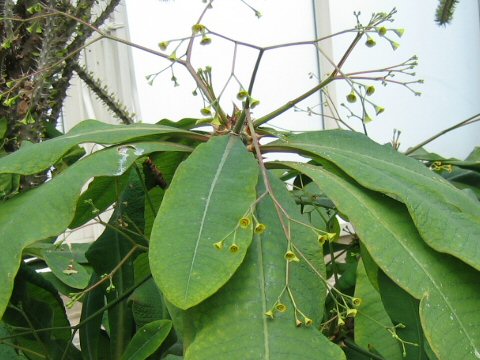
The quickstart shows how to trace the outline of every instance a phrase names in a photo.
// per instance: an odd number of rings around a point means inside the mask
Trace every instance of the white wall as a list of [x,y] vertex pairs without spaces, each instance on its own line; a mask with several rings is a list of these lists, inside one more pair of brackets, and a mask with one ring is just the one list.
[[[202,23],[213,30],[233,38],[262,46],[295,41],[313,39],[314,27],[312,12],[312,2],[308,0],[251,0],[250,3],[261,11],[263,16],[258,20],[252,11],[238,0],[214,1],[214,6],[207,14]],[[143,122],[155,122],[164,117],[175,120],[184,117],[201,117],[202,103],[200,97],[193,97],[191,93],[195,87],[193,81],[181,66],[175,67],[175,74],[181,86],[175,88],[170,80],[171,73],[167,72],[156,81],[153,86],[148,86],[145,75],[156,72],[167,66],[167,62],[155,56],[133,50]],[[317,71],[317,66],[314,47],[310,46],[267,51],[262,61],[254,91],[252,95],[261,101],[261,105],[255,109],[254,115],[258,117],[272,110],[314,86],[316,80],[308,78],[308,73]],[[158,43],[168,39],[189,36],[191,27],[196,21],[205,4],[199,0],[178,0],[167,2],[155,0],[127,0],[131,39],[135,42],[158,50]],[[218,90],[222,88],[230,73],[233,51],[233,44],[214,38],[212,44],[207,46],[196,45],[194,49],[194,68],[209,65],[213,67],[214,84]],[[256,51],[243,47],[239,47],[235,71],[246,88],[256,57]],[[321,125],[320,117],[306,117],[302,114],[290,111],[275,123],[281,126],[290,126],[294,123],[297,129],[319,129]],[[239,85],[232,83],[223,99],[224,109],[230,113]],[[318,104],[320,98],[317,96],[308,101],[312,104]]]
[[[317,17],[321,24],[317,28],[325,35],[328,27],[334,32],[355,26],[353,10],[361,10],[365,22],[372,12],[387,11],[397,7],[396,21],[390,26],[405,28],[405,35],[399,40],[401,47],[393,53],[388,43],[377,40],[378,45],[371,49],[360,44],[343,69],[352,71],[377,68],[398,63],[414,55],[418,55],[420,63],[416,70],[416,78],[425,79],[425,84],[416,87],[423,94],[418,98],[401,86],[378,87],[373,100],[387,110],[368,126],[368,134],[378,142],[390,142],[394,128],[402,131],[401,141],[403,150],[420,142],[443,129],[479,112],[478,101],[480,93],[480,31],[478,1],[464,0],[459,3],[452,25],[438,27],[433,21],[437,0],[402,0],[365,1],[347,0],[326,2],[317,0]],[[263,16],[259,19],[239,0],[216,1],[203,22],[209,28],[236,39],[264,46],[284,42],[314,39],[314,30],[311,0],[250,0],[251,4],[263,12]],[[183,117],[200,117],[201,99],[190,95],[195,86],[193,81],[181,66],[176,66],[175,73],[181,87],[174,87],[170,80],[171,72],[161,75],[152,87],[147,84],[145,75],[156,72],[168,65],[164,60],[137,50],[133,51],[143,122],[155,122],[162,118],[179,119]],[[317,71],[316,54],[310,46],[282,49],[265,55],[259,73],[253,95],[262,102],[253,115],[259,117],[300,94],[315,84],[315,79],[308,79],[308,73]],[[196,20],[204,5],[200,0],[178,0],[166,2],[155,0],[127,0],[131,40],[158,50],[157,42],[189,35],[191,26]],[[205,47],[197,45],[194,50],[194,67],[209,65],[213,67],[215,87],[221,89],[230,73],[233,50],[232,44],[213,38],[213,43]],[[475,145],[479,145],[480,123],[453,132],[428,145],[427,149],[448,156],[464,157]],[[280,126],[300,130],[321,129],[320,117],[308,117],[301,113],[290,111],[274,123]],[[237,59],[236,73],[246,87],[255,59],[256,51],[240,47]],[[337,61],[354,35],[335,38],[330,49],[328,44],[322,45]],[[232,83],[222,100],[226,111],[230,110],[239,85]],[[337,104],[344,102],[349,88],[343,85],[335,85]],[[320,104],[319,97],[313,96],[301,104],[303,108]],[[360,129],[359,122],[353,120],[349,123]]]
[[[405,35],[400,39],[401,47],[393,53],[388,43],[377,40],[377,46],[370,49],[364,46],[360,46],[359,52],[355,52],[345,66],[345,70],[353,71],[397,63],[415,54],[419,56],[419,65],[416,70],[417,77],[425,80],[425,84],[416,87],[423,94],[417,98],[404,88],[390,85],[386,88],[378,87],[374,99],[387,109],[368,128],[369,135],[377,141],[386,142],[391,140],[393,128],[402,130],[401,141],[403,150],[418,143],[443,129],[480,112],[479,100],[480,92],[480,32],[478,0],[464,0],[459,2],[452,24],[440,28],[433,20],[438,0],[405,0],[401,1],[385,0],[381,1],[367,0],[362,1],[348,0],[339,1],[331,0],[330,5],[332,30],[336,31],[352,26],[354,19],[352,12],[360,9],[366,21],[372,12],[383,11],[387,12],[396,7],[398,12],[391,27],[405,28]],[[480,123],[475,124],[453,132],[427,145],[427,149],[448,156],[465,157],[475,145],[480,145]],[[333,41],[333,48],[336,59],[342,54],[352,36],[346,36]],[[337,86],[337,99],[343,102],[349,89],[345,87]]]

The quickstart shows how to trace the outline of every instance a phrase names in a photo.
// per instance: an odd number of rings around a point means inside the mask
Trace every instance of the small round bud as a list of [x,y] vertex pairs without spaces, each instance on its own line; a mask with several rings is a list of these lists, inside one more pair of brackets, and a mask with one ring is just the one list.
[[211,115],[212,113],[210,109],[208,108],[202,108],[200,111],[202,115],[207,116]]
[[355,103],[357,101],[357,97],[354,91],[351,92],[351,93],[346,96],[346,100],[350,103]]
[[244,90],[242,90],[238,92],[237,97],[238,100],[243,100],[247,97],[249,96],[248,91]]
[[209,37],[205,36],[203,36],[200,42],[201,45],[207,45],[211,43],[212,41],[213,40]]
[[377,32],[380,36],[384,36],[387,32],[387,28],[383,26],[379,28],[378,28]]
[[372,38],[368,38],[368,39],[365,43],[366,46],[370,48],[375,46],[376,44],[375,40]]
[[366,95],[370,96],[371,95],[375,92],[375,87],[372,85],[371,85],[367,87],[366,90]]
[[169,44],[169,41],[163,41],[158,44],[158,45],[161,50],[164,51],[166,50]]
[[206,27],[204,25],[200,24],[196,24],[192,26],[192,32],[195,34],[200,33],[204,33],[206,29]]

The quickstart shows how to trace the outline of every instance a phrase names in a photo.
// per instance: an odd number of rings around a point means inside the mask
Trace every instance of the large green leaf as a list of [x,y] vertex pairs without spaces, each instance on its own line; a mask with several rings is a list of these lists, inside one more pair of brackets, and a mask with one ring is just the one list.
[[18,195],[0,204],[0,242],[2,249],[0,268],[0,316],[3,314],[12,290],[14,278],[20,263],[23,248],[36,241],[59,235],[67,228],[73,218],[76,204],[83,186],[90,177],[122,175],[138,156],[156,151],[188,151],[187,147],[166,143],[156,143],[148,142],[110,148],[97,152],[73,165],[63,173],[38,188]]
[[156,320],[158,321],[151,322],[141,327],[132,339],[121,359],[124,360],[145,360],[157,350],[166,338],[170,331],[172,326],[172,322],[168,320]]
[[384,358],[390,360],[402,360],[402,352],[400,348],[400,343],[393,338],[388,330],[393,331],[393,325],[384,308],[380,295],[372,285],[369,280],[362,261],[359,261],[357,271],[357,281],[355,291],[355,297],[361,298],[362,302],[358,309],[358,313],[355,319],[355,342],[364,348],[370,350],[374,350],[381,354]]
[[408,213],[403,205],[382,194],[376,193],[363,188],[345,175],[337,175],[312,165],[291,162],[282,164],[304,173],[315,181],[319,186],[336,204],[341,212],[346,213],[355,227],[360,238],[378,265],[392,280],[417,299],[421,299],[420,308],[420,317],[425,334],[432,348],[440,359],[478,359],[480,355],[480,302],[478,286],[480,282],[480,273],[451,256],[435,252],[423,242]]
[[[246,216],[255,199],[255,185],[257,181],[258,165],[237,136],[219,136],[211,139],[208,143],[199,145],[189,158],[180,165],[170,186],[166,192],[153,226],[150,242],[150,263],[154,279],[168,300],[178,307],[185,309],[197,304],[217,291],[233,274],[241,263],[252,240],[252,227],[243,228],[239,226],[241,217]],[[213,245],[224,240],[225,248],[219,250]],[[235,243],[238,251],[229,251],[229,247]]]
[[[300,261],[287,263],[284,256],[287,250],[288,242],[272,200],[267,196],[257,205],[256,212],[258,220],[266,226],[266,230],[261,234],[256,235],[243,263],[229,282],[217,293],[197,306],[180,313],[172,311],[174,324],[181,323],[176,329],[182,329],[183,342],[186,347],[185,358],[189,360],[204,359],[258,360],[325,359],[344,359],[343,352],[335,345],[326,339],[317,329],[321,321],[326,291],[324,282],[319,277],[325,277],[322,250],[313,231],[294,222],[290,222],[290,234]],[[291,218],[302,221],[303,217],[298,213],[298,209],[282,182],[272,177],[272,185],[276,199]],[[305,324],[305,319],[302,313],[314,321],[312,326],[296,326],[296,317]],[[298,308],[295,317],[295,308],[286,288],[287,275],[290,290]],[[280,303],[287,307],[283,313],[274,309]],[[264,193],[264,188],[261,184],[258,191],[260,195]],[[273,319],[265,314],[272,309]]]
[[480,270],[480,203],[463,192],[455,188],[440,176],[434,173],[417,161],[395,151],[392,147],[379,145],[362,134],[348,131],[333,130],[308,133],[290,136],[284,141],[277,141],[263,147],[269,150],[295,149],[305,153],[323,158],[335,164],[362,185],[373,190],[382,192],[405,203],[423,239],[435,250],[451,254]]
[[71,148],[76,145],[84,143],[113,144],[130,141],[134,139],[164,135],[179,135],[202,139],[206,137],[188,131],[168,126],[145,124],[121,125],[112,125],[94,120],[88,120],[82,122],[73,128],[66,134],[44,142],[22,148],[6,157],[0,158],[0,173],[14,173],[26,175],[37,173],[47,169],[54,164]]

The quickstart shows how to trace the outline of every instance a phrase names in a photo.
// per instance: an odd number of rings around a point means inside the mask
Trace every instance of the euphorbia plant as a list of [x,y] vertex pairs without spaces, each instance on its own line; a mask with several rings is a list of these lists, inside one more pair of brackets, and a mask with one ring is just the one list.
[[[89,119],[62,136],[18,151],[0,160],[0,173],[26,177],[55,167],[81,143],[97,143],[106,147],[65,167],[41,187],[8,198],[0,204],[1,276],[0,300],[1,328],[0,349],[11,358],[25,356],[29,358],[140,359],[152,358],[219,359],[476,359],[480,357],[479,269],[480,206],[477,199],[457,188],[417,160],[400,153],[390,145],[378,145],[363,134],[339,129],[295,134],[275,131],[264,124],[340,77],[350,82],[354,96],[363,99],[373,93],[369,86],[355,82],[340,70],[348,55],[343,56],[333,72],[317,86],[269,114],[253,119],[250,109],[257,101],[251,96],[258,62],[249,87],[240,90],[242,108],[227,116],[211,85],[210,69],[192,73],[209,105],[205,107],[213,116],[206,120],[184,119],[178,122],[161,121],[157,124],[108,125]],[[106,226],[102,235],[89,246],[63,243],[55,240],[68,229],[78,229],[92,220]],[[382,24],[391,20],[391,14],[375,14],[367,25],[357,25],[351,49],[362,40],[383,31]],[[214,34],[198,22],[189,41],[185,59],[165,56],[191,70],[190,55],[194,40]],[[67,305],[82,304],[80,324],[70,326],[59,292],[71,298]],[[267,161],[262,155],[275,152],[303,155],[305,162]],[[339,217],[351,223],[355,231],[348,241],[339,242],[340,232]],[[453,165],[478,170],[478,156]],[[112,206],[114,211],[107,223],[99,215]],[[80,335],[80,350],[71,343],[77,331]],[[274,139],[267,144],[259,141],[264,135]],[[388,82],[390,74],[386,69],[383,81]],[[34,271],[48,266],[51,272]],[[367,120],[364,106],[360,120]],[[210,123],[212,132],[200,127]],[[400,68],[413,66],[407,60]],[[93,178],[84,193],[81,188]],[[260,55],[270,48],[260,48]]]

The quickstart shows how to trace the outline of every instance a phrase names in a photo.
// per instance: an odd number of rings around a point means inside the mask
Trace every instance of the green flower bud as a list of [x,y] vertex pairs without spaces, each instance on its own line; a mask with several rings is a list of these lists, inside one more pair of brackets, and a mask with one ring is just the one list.
[[211,108],[202,108],[200,111],[202,115],[207,116],[211,115],[212,113],[210,109]]
[[244,90],[242,90],[238,92],[237,97],[238,100],[244,100],[247,96],[248,98],[249,94],[248,91]]
[[380,106],[375,105],[374,107],[376,114],[377,115],[378,115],[384,112],[385,110],[385,108]]
[[376,44],[375,40],[372,38],[368,38],[368,39],[365,43],[366,46],[372,48],[370,47],[374,47]]
[[210,37],[204,36],[203,36],[201,41],[200,42],[201,45],[207,45],[211,43],[212,41]]
[[206,31],[206,27],[204,25],[200,24],[196,24],[192,26],[192,32],[195,34],[200,33],[204,33]]
[[394,33],[399,37],[402,37],[404,33],[405,30],[401,28],[402,29],[393,29]]
[[357,101],[357,97],[354,91],[351,92],[351,93],[346,96],[346,100],[350,103],[355,103]]
[[384,36],[387,32],[387,28],[383,26],[379,28],[378,28],[377,32],[380,36]]
[[371,85],[367,87],[366,90],[366,95],[368,96],[372,95],[375,91],[375,87],[372,85]]
[[260,103],[260,101],[255,99],[251,99],[250,108],[252,109],[259,105]]
[[161,50],[164,51],[166,50],[169,44],[169,41],[163,41],[158,44],[158,45]]

